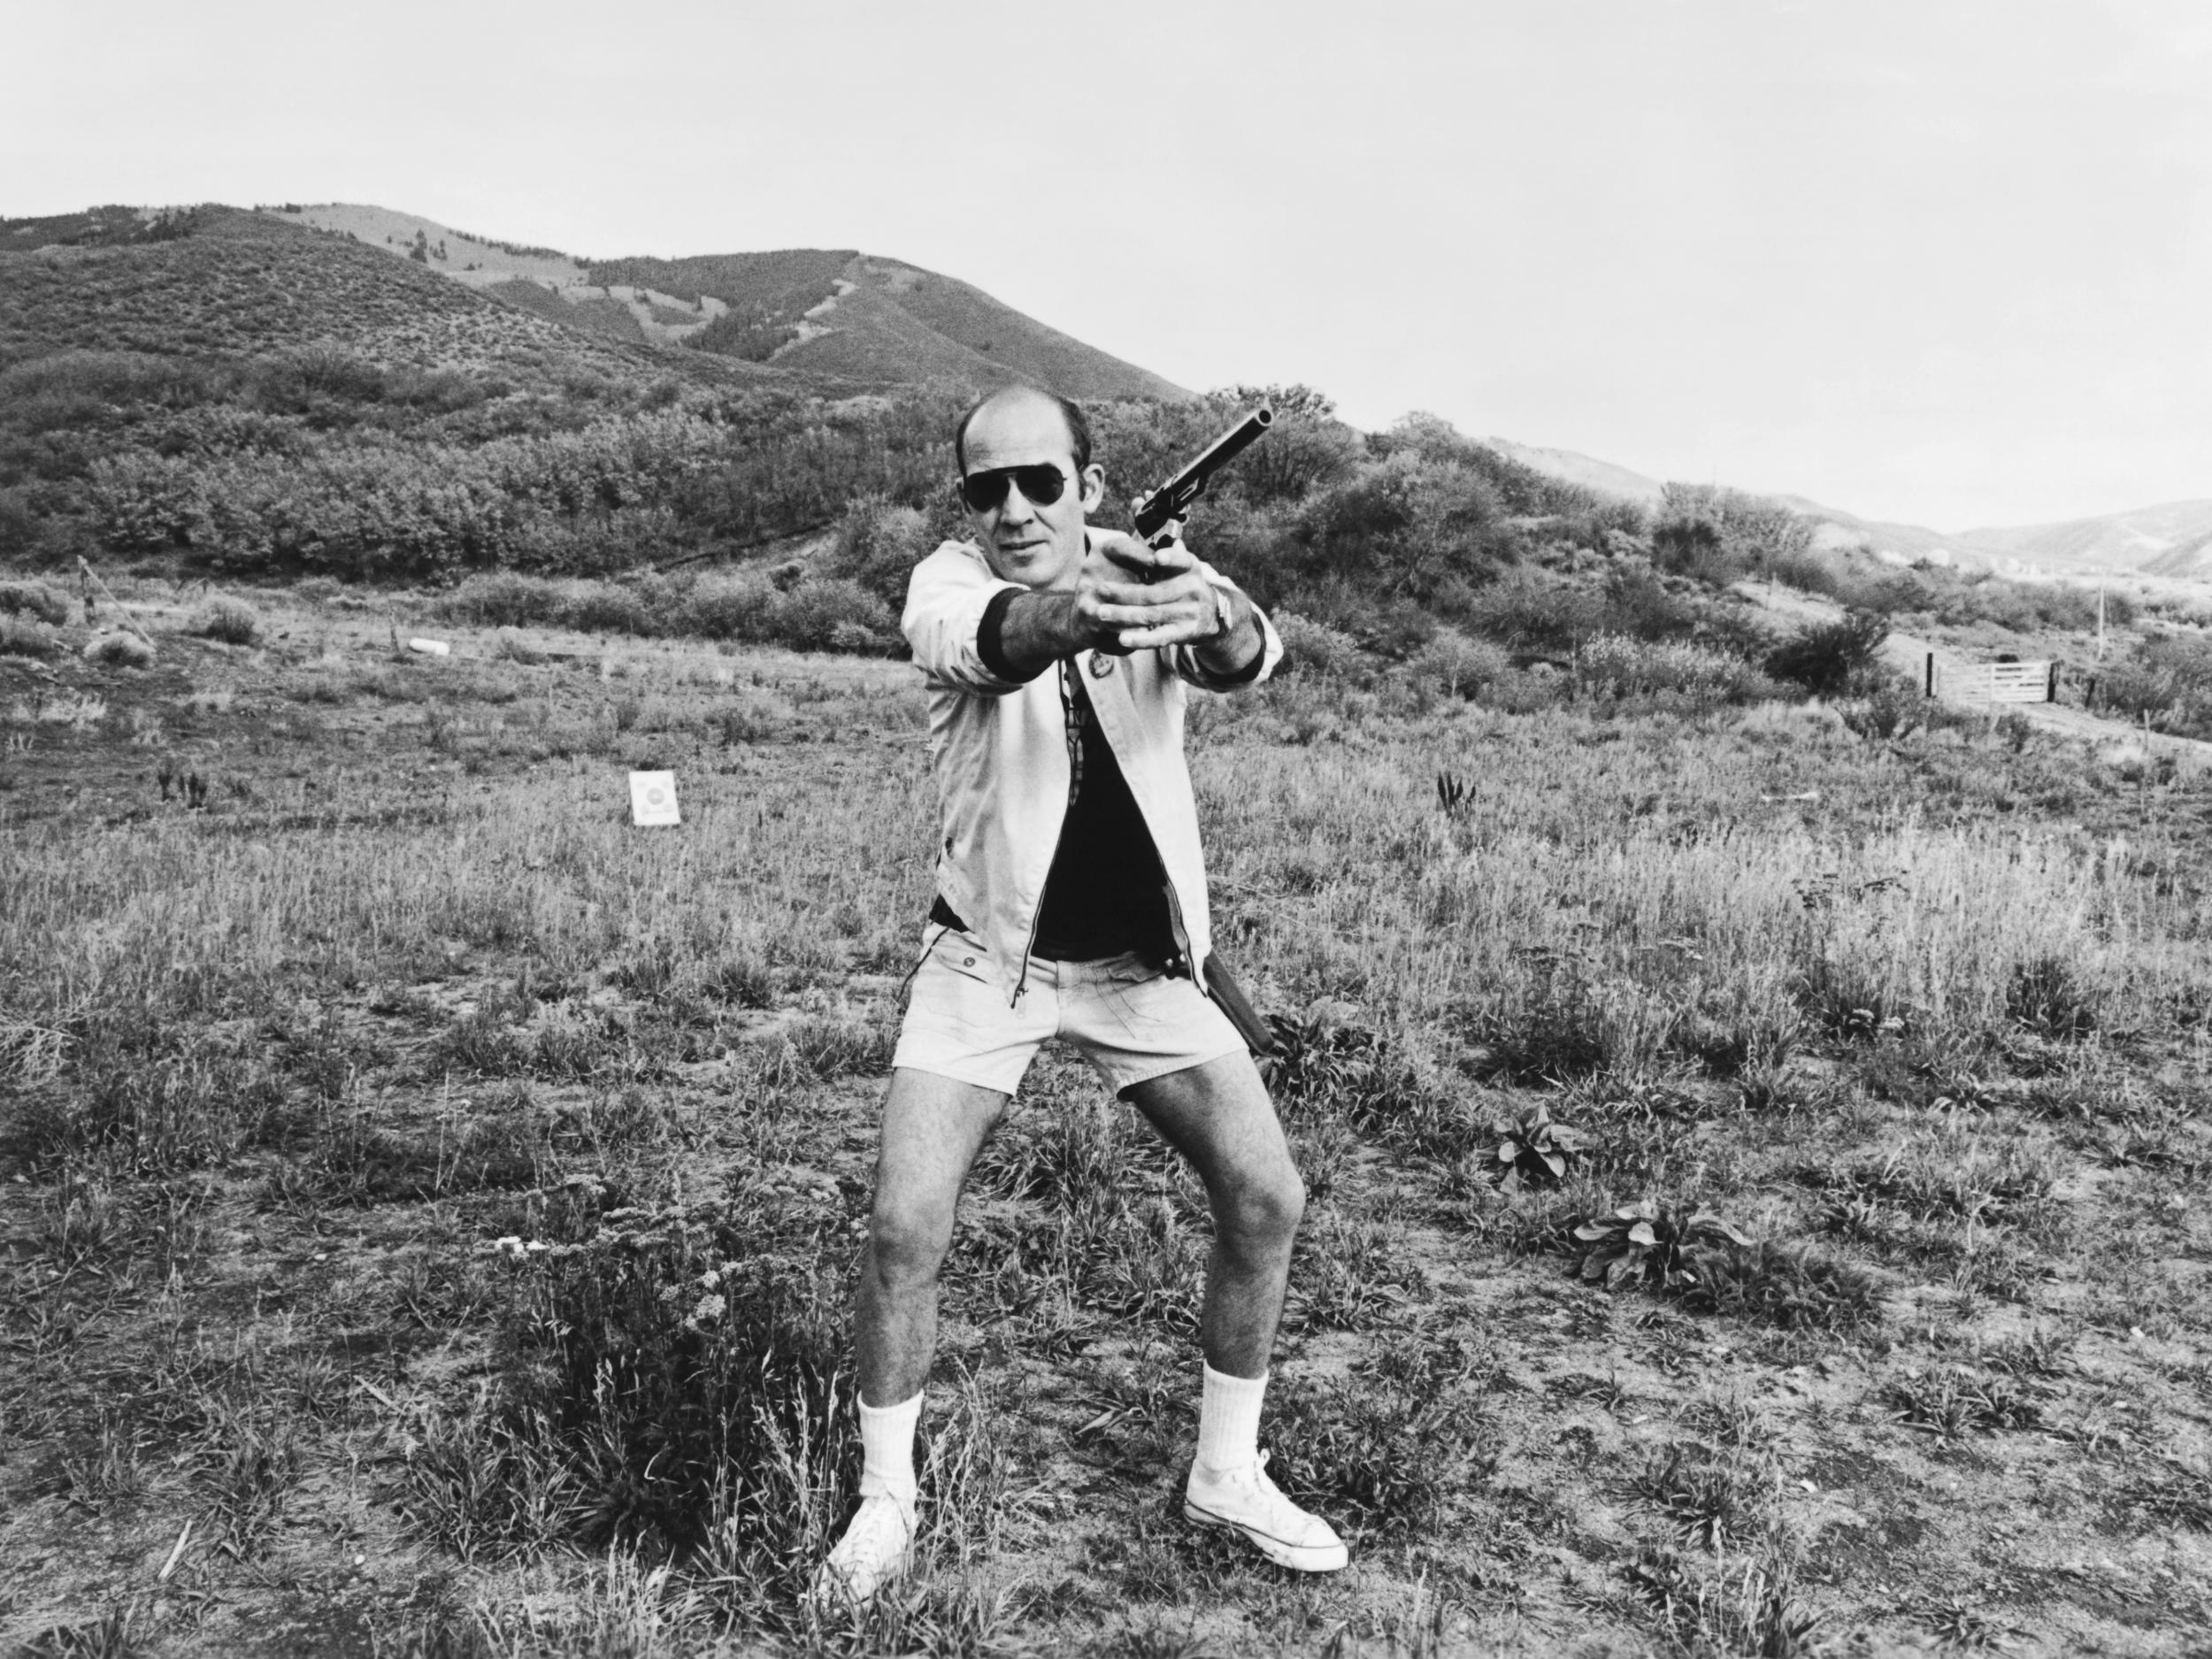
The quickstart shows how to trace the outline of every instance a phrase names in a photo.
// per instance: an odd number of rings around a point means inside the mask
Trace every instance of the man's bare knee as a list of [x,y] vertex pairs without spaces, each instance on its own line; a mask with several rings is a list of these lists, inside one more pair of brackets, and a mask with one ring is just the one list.
[[871,1255],[875,1276],[889,1289],[923,1288],[934,1284],[950,1245],[953,1219],[933,1206],[888,1202],[879,1195],[871,1218]]
[[1251,1172],[1231,1184],[1222,1198],[1220,1222],[1224,1229],[1247,1247],[1260,1248],[1287,1248],[1302,1220],[1307,1196],[1304,1185],[1295,1168],[1286,1162],[1278,1168]]

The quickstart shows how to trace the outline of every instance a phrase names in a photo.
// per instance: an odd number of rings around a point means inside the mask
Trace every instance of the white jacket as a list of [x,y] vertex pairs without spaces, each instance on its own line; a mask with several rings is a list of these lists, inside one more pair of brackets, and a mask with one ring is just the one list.
[[[901,624],[928,687],[931,754],[941,805],[938,892],[985,945],[995,979],[1010,1003],[1023,987],[1039,909],[1069,803],[1071,741],[1059,672],[1052,668],[1026,683],[1002,680],[982,660],[977,639],[987,606],[1001,590],[1028,591],[995,575],[976,544],[947,541],[916,567]],[[1209,908],[1196,810],[1182,748],[1187,682],[1210,690],[1224,687],[1187,645],[1118,656],[1082,651],[1074,658],[1108,741],[1164,863],[1184,968],[1200,984],[1210,942]],[[1271,675],[1284,649],[1273,626],[1255,606],[1264,640],[1261,667],[1250,684]],[[1202,564],[1199,570],[1215,586],[1235,593],[1227,579]]]

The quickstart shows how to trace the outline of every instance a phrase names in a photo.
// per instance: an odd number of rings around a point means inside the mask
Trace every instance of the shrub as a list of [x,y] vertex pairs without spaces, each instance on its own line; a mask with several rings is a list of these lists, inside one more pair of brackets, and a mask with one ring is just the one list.
[[435,613],[445,620],[494,626],[557,626],[562,604],[561,590],[555,584],[511,572],[497,572],[469,578],[438,601]]
[[1332,678],[1348,678],[1356,675],[1367,664],[1356,641],[1349,635],[1293,612],[1284,611],[1271,618],[1286,649],[1281,669],[1286,674],[1311,673]]
[[1430,684],[1446,695],[1472,697],[1509,673],[1510,663],[1504,650],[1491,641],[1471,640],[1455,631],[1440,631],[1415,657],[1410,666],[1416,680]]
[[1770,653],[1763,666],[1773,678],[1801,685],[1816,695],[1832,695],[1842,691],[1854,675],[1871,664],[1889,630],[1886,620],[1870,611],[1851,611],[1836,621],[1809,626]]
[[33,581],[0,581],[0,614],[26,614],[52,627],[65,626],[72,618],[72,604],[65,595],[43,583]]
[[99,634],[87,645],[84,655],[88,660],[104,666],[120,668],[142,668],[151,665],[156,657],[153,648],[138,635],[123,630]]
[[32,657],[44,657],[52,653],[58,643],[53,635],[39,625],[12,615],[0,614],[0,655]]
[[1576,657],[1576,674],[1584,691],[1597,696],[1617,698],[1671,692],[1700,703],[1741,703],[1763,700],[1775,694],[1774,684],[1742,659],[1691,641],[1652,641],[1601,634],[1586,642]]
[[823,567],[825,574],[850,580],[895,611],[903,607],[910,571],[926,550],[927,527],[924,515],[915,508],[895,504],[877,494],[854,501],[841,516]]
[[44,538],[44,523],[42,516],[30,508],[18,491],[0,488],[0,557],[14,558],[36,554]]
[[2131,659],[2106,666],[2097,673],[2096,707],[2138,718],[2147,715],[2154,729],[2175,734],[2200,737],[2212,736],[2212,639],[2193,633],[2157,634],[2143,641]]
[[771,581],[757,573],[702,579],[685,598],[680,614],[687,631],[709,638],[740,641],[764,638],[778,595]]
[[1932,705],[1919,688],[1899,677],[1885,676],[1861,676],[1857,683],[1841,688],[1860,695],[1856,701],[1839,709],[1839,715],[1847,728],[1860,736],[1884,739],[1895,737],[1927,722]]
[[198,635],[234,645],[251,645],[259,636],[263,622],[259,615],[249,603],[223,595],[211,597],[196,611],[190,624],[191,631]]
[[840,627],[857,627],[876,639],[888,638],[895,633],[895,618],[882,600],[849,580],[833,578],[806,580],[781,597],[768,620],[773,641],[800,650],[819,651],[837,649],[833,642]]

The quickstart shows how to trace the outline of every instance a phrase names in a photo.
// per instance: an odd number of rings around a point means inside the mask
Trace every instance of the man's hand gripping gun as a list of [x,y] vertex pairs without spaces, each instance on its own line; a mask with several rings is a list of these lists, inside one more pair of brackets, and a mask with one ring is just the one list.
[[[1274,421],[1271,409],[1263,406],[1244,418],[1175,475],[1136,504],[1133,518],[1137,535],[1149,546],[1158,546],[1169,533],[1166,527],[1185,518],[1191,503],[1202,495],[1212,475],[1266,433]],[[1273,1033],[1236,982],[1219,950],[1210,953],[1203,969],[1204,989],[1236,1028],[1256,1060],[1265,1064],[1276,1052]]]

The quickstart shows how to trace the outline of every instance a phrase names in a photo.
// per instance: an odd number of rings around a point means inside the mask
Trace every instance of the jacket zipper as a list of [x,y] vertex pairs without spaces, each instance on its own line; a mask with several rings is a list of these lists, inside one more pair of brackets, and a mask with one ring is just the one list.
[[[1056,833],[1052,856],[1048,862],[1047,887],[1064,833],[1066,821],[1075,803],[1079,784],[1080,770],[1079,739],[1072,722],[1072,701],[1068,691],[1067,676],[1072,670],[1073,657],[1062,659],[1058,684],[1064,715],[1064,740],[1070,755],[1070,780],[1061,825]],[[1041,889],[1024,949],[1021,971],[1011,1002],[1018,1005],[1025,993],[1030,962],[1041,918]]]

